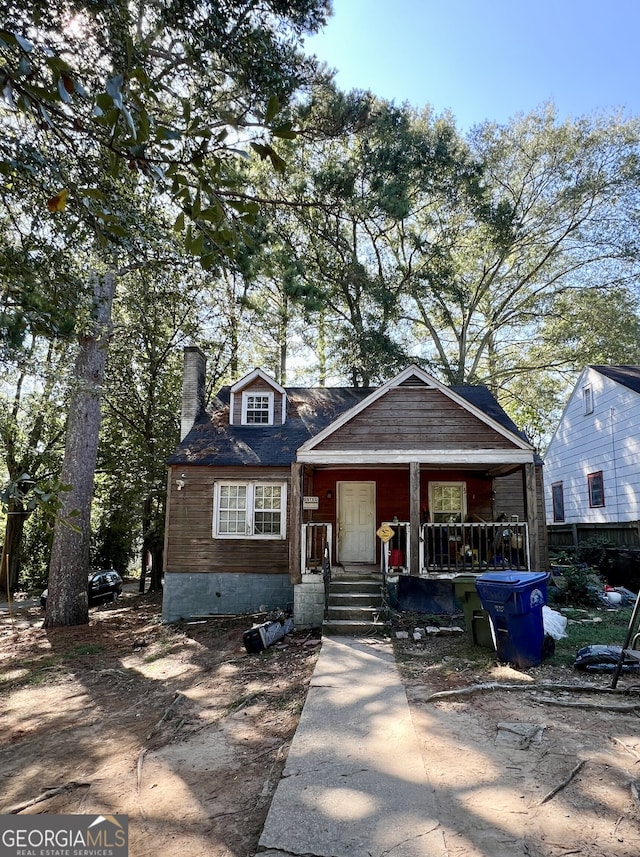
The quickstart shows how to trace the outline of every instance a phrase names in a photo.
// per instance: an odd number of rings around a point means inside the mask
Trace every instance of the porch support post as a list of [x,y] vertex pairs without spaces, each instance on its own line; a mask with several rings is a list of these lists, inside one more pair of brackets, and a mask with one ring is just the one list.
[[410,526],[410,575],[420,575],[419,560],[420,518],[420,466],[419,462],[410,462],[409,508]]
[[302,582],[301,553],[302,498],[303,464],[295,462],[291,467],[291,477],[289,510],[289,566],[291,583],[295,585]]
[[530,550],[531,570],[540,570],[541,557],[539,540],[540,536],[538,526],[538,512],[536,471],[535,464],[532,462],[524,465],[525,469],[525,479],[526,501],[527,521],[529,532]]

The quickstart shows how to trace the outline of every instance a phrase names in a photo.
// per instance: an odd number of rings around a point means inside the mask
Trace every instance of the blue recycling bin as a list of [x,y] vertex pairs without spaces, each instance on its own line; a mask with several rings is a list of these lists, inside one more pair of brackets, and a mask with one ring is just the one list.
[[484,573],[476,578],[476,587],[482,605],[489,615],[493,627],[497,653],[500,660],[524,668],[537,665],[542,661],[544,636],[543,609],[547,599],[547,582],[550,575],[545,572],[528,572],[505,571]]

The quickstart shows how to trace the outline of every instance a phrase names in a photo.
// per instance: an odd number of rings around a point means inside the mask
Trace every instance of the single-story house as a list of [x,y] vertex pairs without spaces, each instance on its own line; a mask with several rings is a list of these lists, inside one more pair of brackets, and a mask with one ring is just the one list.
[[492,568],[543,569],[547,561],[541,462],[534,449],[484,386],[447,387],[414,364],[377,388],[283,387],[259,368],[221,390],[205,409],[205,358],[199,348],[185,348],[181,443],[169,462],[165,551],[163,616],[166,622],[199,615],[247,613],[293,605],[295,612],[317,583],[322,566],[375,568],[386,574],[446,576]]
[[572,543],[596,535],[617,534],[622,540],[626,528],[630,537],[626,543],[636,544],[640,517],[640,365],[591,365],[583,369],[571,394],[544,456],[546,491],[546,521],[553,532],[574,529]]

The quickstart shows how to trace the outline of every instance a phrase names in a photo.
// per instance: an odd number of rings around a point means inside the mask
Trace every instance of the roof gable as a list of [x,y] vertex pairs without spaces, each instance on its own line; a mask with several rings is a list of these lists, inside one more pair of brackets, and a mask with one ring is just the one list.
[[633,365],[586,365],[581,371],[570,393],[557,423],[547,445],[544,455],[545,461],[558,443],[564,443],[561,437],[573,408],[577,407],[576,401],[583,393],[585,387],[592,386],[597,379],[593,376],[594,372],[640,395],[640,367]]
[[255,417],[252,421],[248,415],[251,400],[255,401],[256,396],[262,400],[260,407],[261,411],[259,423],[270,426],[282,423],[286,421],[287,395],[285,389],[273,378],[261,369],[257,368],[230,387],[230,400],[229,423],[234,424],[245,424],[251,422],[256,423]]
[[273,378],[260,368],[256,368],[230,387],[230,391],[232,395],[238,393],[258,379],[262,380],[275,391],[279,392],[281,395],[285,395],[285,389]]
[[373,391],[364,399],[339,417],[316,435],[308,440],[300,449],[301,453],[312,451],[348,423],[391,392],[399,388],[418,387],[440,393],[513,444],[525,450],[531,450],[532,446],[507,416],[486,387],[466,386],[455,388],[444,385],[416,365],[411,365],[392,379]]

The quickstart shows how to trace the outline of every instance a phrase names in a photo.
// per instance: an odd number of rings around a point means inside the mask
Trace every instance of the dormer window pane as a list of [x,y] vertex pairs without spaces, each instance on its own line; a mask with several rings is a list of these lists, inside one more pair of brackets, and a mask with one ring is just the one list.
[[270,395],[262,395],[248,394],[246,400],[246,424],[270,424]]

